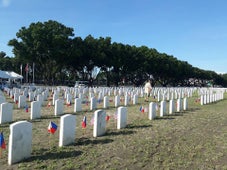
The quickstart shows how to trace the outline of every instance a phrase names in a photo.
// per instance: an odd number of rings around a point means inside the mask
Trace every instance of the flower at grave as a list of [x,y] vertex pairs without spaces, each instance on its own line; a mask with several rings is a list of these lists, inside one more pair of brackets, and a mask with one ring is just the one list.
[[82,121],[82,128],[86,128],[87,122],[86,121],[86,117],[85,115]]
[[107,113],[106,118],[107,123],[108,122],[110,118],[110,117]]
[[99,97],[98,102],[99,105],[101,103],[101,99]]
[[52,133],[53,135],[55,133],[57,129],[57,125],[53,122],[51,121],[49,124],[48,128],[48,132]]
[[0,135],[0,148],[5,149],[6,149],[6,147],[4,139],[3,132],[1,132]]
[[16,104],[18,104],[18,100],[16,100]]

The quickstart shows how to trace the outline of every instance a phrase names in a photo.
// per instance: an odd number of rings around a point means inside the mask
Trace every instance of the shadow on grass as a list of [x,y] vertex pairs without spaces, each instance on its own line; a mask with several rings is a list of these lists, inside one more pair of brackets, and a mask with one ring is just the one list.
[[109,139],[95,139],[93,140],[88,138],[82,137],[84,138],[79,138],[73,145],[77,146],[80,145],[88,145],[93,144],[91,145],[101,144],[105,144],[113,142],[115,140]]
[[198,108],[188,108],[190,109],[186,110],[186,113],[194,112],[202,109]]
[[[63,115],[56,116],[54,115],[42,115],[44,116],[40,116],[42,117],[38,119],[37,120],[37,121],[41,121],[43,119],[58,119],[61,118],[59,117]],[[35,120],[31,120],[34,121],[37,119],[35,119],[33,119]]]
[[147,128],[153,126],[149,124],[150,125],[135,125],[129,124],[129,126],[128,124],[126,128],[130,129],[135,128]]
[[170,117],[172,116],[178,116],[174,114],[173,114],[170,116],[169,115],[168,115],[161,117],[157,117],[153,120],[171,120],[176,118]]
[[108,135],[112,136],[123,135],[128,135],[133,134],[136,132],[134,131],[110,131],[112,132],[107,132],[106,135],[107,135],[110,136]]
[[31,162],[39,160],[47,160],[62,159],[74,157],[76,157],[82,154],[84,152],[80,151],[72,150],[69,151],[57,150],[51,149],[53,150],[42,150],[42,154],[32,156],[29,158],[23,161],[26,162]]

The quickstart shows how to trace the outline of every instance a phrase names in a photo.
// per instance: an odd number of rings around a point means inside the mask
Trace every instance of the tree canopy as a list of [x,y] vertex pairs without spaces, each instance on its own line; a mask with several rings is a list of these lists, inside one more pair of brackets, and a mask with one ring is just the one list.
[[[226,81],[225,77],[214,72],[204,70],[194,67],[187,62],[178,60],[176,57],[163,53],[158,52],[156,49],[144,46],[138,47],[115,42],[111,42],[111,37],[103,37],[95,38],[90,35],[84,38],[74,36],[74,29],[67,27],[56,21],[50,20],[46,22],[31,23],[28,28],[22,27],[16,34],[16,38],[9,41],[8,45],[13,47],[14,58],[8,58],[4,52],[0,52],[0,61],[2,69],[15,69],[15,71],[19,71],[20,65],[26,66],[27,62],[30,66],[35,62],[35,73],[36,77],[35,81],[38,83],[52,84],[65,84],[68,82],[74,82],[77,80],[87,80],[91,86],[95,83],[104,83],[107,85],[114,85],[129,84],[137,86],[142,85],[146,79],[153,77],[153,83],[165,86],[194,86],[196,81],[203,82],[198,85],[206,85],[207,81],[217,85],[226,85]],[[98,70],[100,70],[98,75],[93,73]]]

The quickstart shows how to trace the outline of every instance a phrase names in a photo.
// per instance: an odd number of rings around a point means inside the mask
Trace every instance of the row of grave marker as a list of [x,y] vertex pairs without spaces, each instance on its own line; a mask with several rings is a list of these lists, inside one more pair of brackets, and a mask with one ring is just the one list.
[[[31,153],[32,129],[32,123],[25,121],[20,121],[10,125],[9,147],[8,160],[8,164],[10,165],[14,163],[18,162],[26,158],[30,157]],[[76,133],[67,132],[75,128],[75,123],[74,119],[75,115],[65,115],[61,117],[60,130],[59,142],[59,146],[63,146],[69,144],[70,140],[67,139],[71,138],[74,142],[75,136],[71,136]],[[97,137],[105,134],[106,124],[105,125],[106,119],[106,112],[103,110],[96,110],[94,120],[93,137]],[[118,113],[118,124],[117,128],[119,129],[125,127],[127,124],[127,107],[118,107],[124,109],[122,115],[120,110]],[[148,118],[151,120],[155,118],[156,116],[157,104],[152,101],[149,105],[149,109]],[[8,103],[2,103],[1,106],[1,115],[7,111],[12,109],[12,105]],[[161,101],[160,106],[160,116],[164,116],[166,113],[166,101]],[[174,112],[174,100],[170,100],[169,107],[169,113]],[[213,99],[208,101],[214,101],[223,99],[223,92],[219,95],[217,92],[217,96],[212,98]],[[182,99],[177,99],[177,111],[181,111],[182,107]],[[31,102],[31,107],[41,107],[40,102],[36,101]],[[186,110],[187,108],[187,98],[183,98],[183,109]],[[55,108],[62,104],[55,103]],[[21,128],[28,129],[26,130],[18,130]],[[78,101],[75,101],[75,105],[77,105]],[[15,151],[15,148],[17,148],[20,150]],[[59,99],[55,102],[60,101]],[[70,125],[72,127],[67,127]],[[21,139],[21,135],[23,136]],[[92,104],[92,99],[91,102]]]
[[[15,163],[19,162],[31,156],[32,148],[32,123],[31,123],[27,121],[19,121],[10,125],[10,131],[8,149],[8,164],[11,165]],[[74,143],[75,139],[76,129],[76,115],[67,114],[60,117],[60,122],[59,143],[59,147],[65,146]],[[93,137],[98,137],[104,135],[106,132],[106,112],[103,110],[95,110],[94,114]],[[121,129],[126,127],[127,123],[127,107],[122,106],[118,108],[117,115],[117,129]]]

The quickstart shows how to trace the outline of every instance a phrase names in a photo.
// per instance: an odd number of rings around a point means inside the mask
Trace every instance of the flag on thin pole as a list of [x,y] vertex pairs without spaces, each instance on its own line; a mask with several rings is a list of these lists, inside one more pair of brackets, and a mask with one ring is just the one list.
[[4,139],[3,132],[1,132],[0,135],[0,148],[5,149],[6,149],[6,147]]
[[86,117],[85,115],[82,121],[82,128],[86,128],[87,123],[86,122]]
[[26,72],[28,72],[29,68],[29,66],[27,62],[25,69]]
[[23,66],[21,63],[20,68],[21,74],[22,76],[22,72]]
[[27,62],[25,69],[26,75],[26,83],[28,83],[28,74],[29,66]]
[[51,132],[49,133],[54,134],[55,133],[57,129],[57,125],[53,122],[51,121],[49,124],[48,128],[48,132]]
[[1,132],[0,135],[0,158],[2,158],[2,149],[6,149],[5,141],[4,140],[3,132]]
[[140,112],[144,113],[144,107],[142,105],[139,110],[140,110]]
[[33,61],[33,85],[35,81],[35,63]]
[[25,105],[25,111],[28,112],[28,105]]
[[110,117],[107,113],[106,118],[107,123],[108,122],[110,118]]

